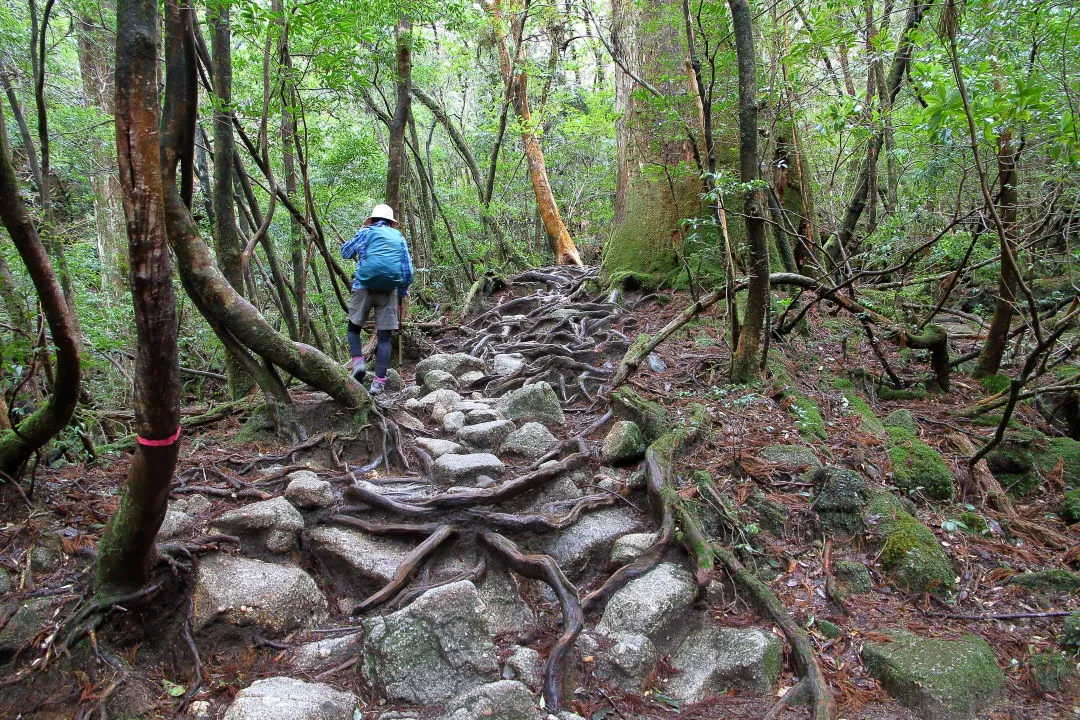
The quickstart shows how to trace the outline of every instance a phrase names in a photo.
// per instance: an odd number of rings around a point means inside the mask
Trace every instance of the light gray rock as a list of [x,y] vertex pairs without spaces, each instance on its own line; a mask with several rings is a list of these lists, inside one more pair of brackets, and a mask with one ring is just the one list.
[[639,691],[655,669],[660,656],[653,642],[646,636],[638,634],[621,635],[615,644],[597,657],[596,673],[600,679],[612,683],[625,690],[632,692]]
[[212,525],[211,532],[240,536],[243,541],[250,538],[270,552],[277,553],[288,552],[296,547],[296,534],[305,527],[303,518],[295,507],[282,496],[269,500],[252,503],[235,509],[216,518]]
[[685,569],[675,563],[663,563],[648,573],[630,582],[612,596],[596,629],[598,633],[614,637],[630,634],[644,634],[659,645],[665,644],[675,636],[684,614],[690,606],[696,593],[696,586],[693,576]]
[[327,601],[310,576],[297,566],[276,564],[217,553],[204,557],[199,563],[194,594],[194,624],[198,631],[217,621],[239,626],[252,626],[263,636],[279,637],[295,630],[311,627],[326,618],[328,611]]
[[497,411],[488,407],[476,408],[471,410],[466,413],[466,425],[473,425],[490,422],[503,419]]
[[385,391],[389,393],[396,393],[402,391],[405,386],[404,380],[398,371],[392,368],[388,368],[386,376],[387,383],[386,381]]
[[441,720],[541,720],[544,716],[535,705],[532,694],[526,686],[519,682],[508,680],[503,680],[482,686],[456,697],[448,706],[448,711]]
[[503,442],[500,448],[500,452],[508,454],[515,454],[531,459],[540,458],[557,444],[558,440],[543,424],[536,422],[528,422],[519,429],[509,435]]
[[416,367],[416,376],[423,379],[430,370],[440,370],[446,372],[455,377],[459,377],[467,371],[484,371],[484,363],[482,359],[463,353],[455,353],[453,354],[439,354],[433,355],[419,362]]
[[485,607],[485,615],[489,632],[493,635],[524,632],[535,626],[536,622],[535,612],[522,598],[518,579],[501,567],[489,567],[477,589]]
[[10,575],[6,569],[0,567],[0,595],[9,593],[12,589],[12,584]]
[[499,458],[489,453],[473,453],[469,454],[444,454],[434,461],[434,476],[436,481],[454,484],[466,484],[481,475],[488,475],[494,477],[502,476],[505,466]]
[[445,407],[448,409],[453,409],[454,405],[462,400],[462,396],[454,390],[448,389],[437,389],[425,395],[418,400],[416,408],[420,409],[424,409],[430,412],[437,406]]
[[210,512],[212,508],[212,504],[203,494],[194,494],[184,498],[179,499],[170,503],[169,508],[194,516],[204,515]]
[[664,373],[667,369],[667,365],[659,356],[654,353],[650,353],[647,357],[647,364],[650,370],[656,373]]
[[341,637],[324,639],[300,645],[293,651],[290,660],[291,665],[298,670],[305,672],[315,672],[319,670],[336,666],[344,662],[354,655],[359,653],[363,637],[362,633],[352,633]]
[[359,530],[347,529],[329,526],[318,526],[307,532],[305,547],[323,573],[339,591],[358,597],[366,596],[384,585],[392,579],[397,568],[411,550],[413,546],[403,541],[370,535]]
[[455,411],[460,411],[467,414],[475,410],[490,410],[492,407],[490,403],[481,400],[463,399],[455,404],[452,409]]
[[366,679],[392,699],[420,704],[440,703],[494,679],[498,671],[495,649],[485,623],[485,608],[472,582],[462,581],[430,590],[405,608],[389,615],[369,618],[363,622],[365,633],[363,673]]
[[611,565],[624,565],[639,557],[656,542],[659,537],[658,533],[631,533],[618,538],[613,545],[610,557]]
[[460,387],[465,388],[469,388],[475,383],[484,379],[487,375],[482,371],[470,371],[464,373],[458,378]]
[[456,390],[458,386],[458,379],[453,375],[443,370],[436,369],[427,371],[423,376],[423,383],[424,387],[432,391],[442,389],[447,389]]
[[622,507],[614,507],[587,514],[565,530],[549,544],[547,550],[566,572],[577,572],[594,563],[602,563],[607,560],[611,546],[617,538],[638,529],[639,525],[638,515],[630,508]]
[[197,531],[201,524],[200,520],[185,513],[174,509],[170,505],[157,535],[157,539],[163,541],[169,540],[190,535]]
[[[432,458],[437,458],[446,454],[456,454],[461,452],[462,448],[460,444],[444,439],[420,437],[416,439],[416,445],[430,454]],[[446,417],[444,417],[444,425],[446,421]]]
[[256,681],[239,692],[225,714],[224,720],[353,720],[356,698],[352,693],[344,692],[322,683],[310,683],[288,677],[274,677]]
[[544,666],[543,660],[538,652],[528,647],[519,647],[504,661],[503,680],[516,680],[522,683],[535,692],[539,691],[542,681]]
[[762,455],[767,461],[789,467],[798,469],[810,467],[817,467],[821,465],[815,454],[809,447],[798,445],[774,445],[762,448]]
[[724,628],[704,627],[690,633],[671,658],[671,667],[678,672],[668,683],[667,692],[686,703],[699,702],[736,688],[758,694],[770,694],[779,677],[782,655],[780,642],[774,634],[755,628]]
[[525,365],[526,361],[524,355],[517,353],[511,354],[498,354],[494,356],[493,363],[493,372],[496,376],[503,377],[511,374]]
[[283,496],[299,509],[313,509],[324,508],[332,506],[335,500],[331,484],[327,481],[319,479],[315,473],[308,471],[300,471],[289,474],[286,479],[290,481]]
[[643,457],[647,446],[645,437],[637,423],[627,420],[619,420],[614,423],[603,441],[601,449],[601,459],[604,463],[614,465],[623,465],[635,462]]
[[420,408],[419,399],[423,393],[423,389],[417,384],[412,384],[405,389],[406,397],[406,402],[404,406],[406,410],[411,410],[415,408],[409,406],[411,401],[416,401],[415,407]]
[[517,428],[511,420],[493,420],[493,421],[470,425],[466,425],[458,430],[456,436],[457,440],[473,448],[481,450],[494,450]]
[[562,407],[557,395],[547,381],[523,386],[509,392],[499,399],[497,408],[507,419],[539,422],[547,426],[564,426],[566,422]]
[[442,419],[442,425],[445,432],[450,433],[455,433],[465,426],[465,414],[460,411],[452,411],[445,414]]

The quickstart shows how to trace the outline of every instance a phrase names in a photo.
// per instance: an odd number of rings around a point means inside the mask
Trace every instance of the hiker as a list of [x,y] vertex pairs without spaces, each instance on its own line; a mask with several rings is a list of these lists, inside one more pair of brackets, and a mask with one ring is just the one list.
[[413,270],[405,237],[396,229],[398,225],[392,208],[385,204],[378,204],[353,238],[342,246],[341,254],[344,259],[357,261],[348,308],[348,322],[347,337],[351,355],[350,367],[353,377],[362,383],[367,373],[360,332],[370,312],[374,309],[375,327],[377,338],[375,376],[370,387],[370,393],[375,396],[384,390],[391,353],[391,333],[398,329],[404,310],[404,301],[413,277]]

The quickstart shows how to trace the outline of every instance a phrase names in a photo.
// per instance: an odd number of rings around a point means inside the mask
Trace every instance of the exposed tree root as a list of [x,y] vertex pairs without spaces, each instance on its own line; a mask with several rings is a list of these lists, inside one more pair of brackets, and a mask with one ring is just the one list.
[[547,555],[526,555],[509,539],[496,533],[484,532],[479,535],[480,540],[495,553],[514,571],[528,578],[542,581],[549,585],[558,598],[563,614],[563,632],[551,650],[546,667],[543,688],[546,703],[551,712],[559,712],[562,708],[563,685],[565,676],[565,664],[576,639],[584,624],[584,618],[576,587],[570,583],[554,559]]
[[389,600],[404,587],[423,561],[435,551],[443,542],[457,534],[457,529],[449,525],[442,525],[423,542],[407,554],[396,570],[392,579],[378,591],[356,605],[353,610],[352,614],[357,615],[365,612]]
[[467,580],[474,583],[478,583],[485,576],[487,567],[486,561],[482,557],[477,564],[471,569],[434,582],[418,585],[401,593],[389,602],[387,606],[390,610],[396,610],[410,603],[431,589]]
[[545,512],[528,515],[494,512],[477,509],[470,510],[469,514],[482,522],[484,526],[523,531],[537,532],[563,529],[575,523],[584,513],[614,504],[617,498],[610,494],[597,494],[569,500],[551,503],[544,507]]

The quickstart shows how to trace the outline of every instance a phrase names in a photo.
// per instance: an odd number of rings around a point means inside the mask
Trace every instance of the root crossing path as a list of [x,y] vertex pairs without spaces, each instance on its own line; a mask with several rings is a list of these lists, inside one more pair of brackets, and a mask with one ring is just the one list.
[[[705,543],[692,556],[684,548],[686,508],[676,500],[680,461],[707,425],[707,418],[668,418],[664,408],[626,389],[611,393],[609,383],[637,335],[634,308],[640,298],[600,293],[596,269],[563,267],[520,273],[478,312],[434,337],[436,350],[417,365],[414,382],[381,399],[386,447],[355,467],[334,459],[335,469],[248,466],[266,479],[226,513],[207,518],[209,502],[196,491],[174,496],[164,533],[173,542],[205,532],[239,541],[198,558],[190,620],[204,667],[219,668],[254,651],[260,659],[223,716],[231,720],[254,718],[513,720],[586,717],[763,717],[772,709],[785,717],[805,717],[808,711],[774,706],[782,682],[805,680],[804,657],[785,670],[782,636],[766,612],[756,623],[726,626],[717,609],[735,596],[728,576],[713,577]],[[190,707],[218,718],[224,704],[205,687]]]

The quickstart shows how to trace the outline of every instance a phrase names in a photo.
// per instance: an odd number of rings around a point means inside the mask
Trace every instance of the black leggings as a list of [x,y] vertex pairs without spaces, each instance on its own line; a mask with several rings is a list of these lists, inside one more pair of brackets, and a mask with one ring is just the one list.
[[[376,364],[375,373],[376,378],[385,379],[390,362],[392,330],[377,330]],[[362,328],[349,321],[347,332],[347,339],[352,357],[363,357],[361,334]]]

